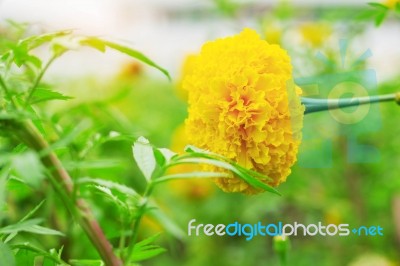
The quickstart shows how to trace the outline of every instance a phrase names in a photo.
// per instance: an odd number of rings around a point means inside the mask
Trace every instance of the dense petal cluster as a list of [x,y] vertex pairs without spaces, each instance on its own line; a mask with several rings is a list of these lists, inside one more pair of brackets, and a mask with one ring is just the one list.
[[[261,172],[273,180],[261,180],[271,185],[275,186],[283,182],[290,173],[290,167],[294,164],[301,139],[301,132],[304,109],[298,96],[301,91],[292,84],[292,69],[289,57],[286,52],[277,45],[271,45],[260,39],[256,32],[250,29],[246,29],[237,35],[206,43],[199,54],[190,58],[190,68],[185,69],[182,85],[188,92],[189,115],[186,121],[187,132],[190,143],[200,147],[225,156],[248,168]],[[217,185],[225,191],[230,192],[253,193],[257,191],[245,182],[233,176],[229,178],[216,179]]]

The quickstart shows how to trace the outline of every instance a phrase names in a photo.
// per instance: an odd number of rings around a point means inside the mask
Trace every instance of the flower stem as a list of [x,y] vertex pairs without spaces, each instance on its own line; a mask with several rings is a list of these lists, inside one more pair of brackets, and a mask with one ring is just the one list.
[[320,99],[301,97],[301,102],[305,105],[306,109],[305,110],[305,114],[342,108],[354,106],[358,106],[368,104],[383,102],[394,101],[400,105],[400,92],[395,93],[382,95],[361,97],[352,98],[332,99]]
[[[69,210],[80,225],[104,261],[107,266],[118,266],[122,265],[122,261],[114,254],[112,246],[107,239],[99,224],[94,217],[86,202],[82,199],[73,200],[72,204],[70,204],[71,198],[74,199],[74,185],[72,179],[62,165],[62,163],[54,152],[49,152],[41,157],[42,164],[50,171],[51,179],[55,180],[52,183],[56,191],[59,192]],[[49,150],[49,145],[30,120],[20,121],[9,120],[7,121],[3,121],[3,124],[12,130],[17,138],[31,148],[39,153],[44,150]]]

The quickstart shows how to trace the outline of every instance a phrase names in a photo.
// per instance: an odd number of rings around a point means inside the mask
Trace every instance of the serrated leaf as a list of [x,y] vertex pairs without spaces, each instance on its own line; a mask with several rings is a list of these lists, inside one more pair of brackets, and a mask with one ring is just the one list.
[[135,244],[132,255],[131,260],[135,262],[146,260],[156,256],[165,252],[167,250],[163,248],[156,245],[152,244],[160,235],[160,233],[158,233]]
[[127,208],[127,205],[123,202],[116,196],[115,196],[109,188],[102,186],[97,185],[92,187],[95,189],[103,195],[114,203],[114,204],[123,208]]
[[8,245],[4,244],[1,240],[0,243],[0,259],[1,265],[14,266],[16,265],[14,254]]
[[139,137],[135,142],[133,146],[133,156],[139,168],[146,179],[148,181],[150,180],[155,169],[156,165],[156,160],[154,155],[153,148],[147,139],[143,137]]
[[138,195],[136,191],[131,188],[119,183],[114,182],[112,181],[85,177],[87,178],[82,178],[78,180],[78,183],[83,184],[93,184],[102,186],[119,191],[121,194],[125,194],[130,196],[137,197]]
[[58,92],[47,89],[37,88],[33,93],[31,98],[30,103],[33,104],[45,101],[54,100],[66,100],[73,99],[73,97],[67,96],[64,95]]

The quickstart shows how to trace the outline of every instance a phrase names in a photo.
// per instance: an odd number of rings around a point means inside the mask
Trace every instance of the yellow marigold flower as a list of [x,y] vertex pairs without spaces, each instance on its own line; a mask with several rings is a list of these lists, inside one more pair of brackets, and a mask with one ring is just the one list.
[[[291,167],[295,162],[300,142],[304,108],[298,95],[301,91],[292,84],[292,68],[289,57],[286,52],[277,45],[272,45],[261,39],[255,31],[246,29],[238,35],[206,43],[202,48],[200,54],[192,58],[191,68],[183,78],[183,88],[188,91],[189,115],[186,121],[187,131],[190,143],[202,148],[222,155],[233,160],[246,167],[262,173],[270,177],[273,181],[261,180],[274,186],[284,182],[291,171]],[[218,186],[228,192],[236,192],[253,193],[260,192],[241,180],[233,176],[229,178],[221,178],[215,180]]]
[[332,29],[330,25],[322,23],[307,23],[309,24],[305,24],[300,27],[300,32],[304,40],[309,43],[314,47],[320,47],[328,38],[331,34],[332,33]]

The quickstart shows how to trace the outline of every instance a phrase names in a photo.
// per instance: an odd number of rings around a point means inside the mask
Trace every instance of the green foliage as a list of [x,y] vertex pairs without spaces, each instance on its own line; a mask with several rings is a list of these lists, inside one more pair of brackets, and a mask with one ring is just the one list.
[[156,166],[156,158],[155,160],[153,149],[150,144],[148,140],[142,137],[140,137],[135,143],[133,146],[133,155],[135,160],[138,165],[139,168],[143,174],[147,181],[150,181]]
[[[5,244],[1,241],[0,242],[0,261],[5,265],[12,266],[16,265],[15,258],[13,253],[11,249]],[[29,264],[24,264],[27,265]]]
[[[183,238],[182,230],[169,218],[152,198],[156,185],[177,179],[227,177],[230,171],[256,188],[278,193],[273,189],[258,180],[268,178],[244,168],[221,156],[192,147],[188,148],[184,154],[179,155],[166,148],[156,148],[144,137],[137,138],[133,146],[133,156],[146,181],[141,185],[134,185],[141,179],[136,177],[131,184],[120,183],[116,180],[105,179],[103,175],[109,170],[123,169],[128,161],[115,158],[100,158],[94,154],[109,142],[125,143],[132,140],[131,136],[117,132],[111,127],[108,132],[102,133],[103,127],[91,115],[75,124],[74,108],[80,116],[81,108],[86,108],[91,105],[73,107],[69,116],[55,112],[49,114],[46,110],[53,101],[69,101],[75,98],[61,92],[52,84],[45,83],[43,79],[47,71],[54,61],[67,52],[87,46],[105,53],[107,48],[116,50],[159,70],[169,78],[168,72],[138,51],[124,45],[96,37],[75,36],[72,31],[60,31],[25,37],[21,37],[6,44],[9,49],[4,51],[0,57],[0,86],[3,97],[0,113],[0,126],[5,137],[9,142],[1,161],[1,182],[5,185],[12,185],[8,180],[13,180],[19,184],[18,189],[25,185],[33,192],[40,192],[44,195],[54,194],[45,184],[51,184],[56,194],[46,202],[42,201],[37,205],[32,207],[24,217],[15,222],[0,228],[0,237],[6,244],[2,244],[1,248],[4,261],[10,261],[15,257],[17,265],[33,265],[40,260],[43,265],[94,265],[113,264],[115,259],[133,263],[150,259],[167,251],[153,243],[159,234],[138,242],[142,220],[146,215],[161,223],[167,231],[179,238]],[[46,219],[50,214],[60,218],[64,215],[61,209],[43,208],[49,204],[57,204],[60,199],[66,210],[72,215],[89,237],[103,260],[83,254],[67,262],[63,260],[63,247],[58,251],[47,245],[39,245],[34,241],[20,242],[27,234],[40,235],[60,245],[70,237],[71,232],[67,222],[52,222]],[[80,195],[103,208],[111,207],[117,218],[112,221],[112,225],[118,233],[111,236],[116,238],[117,246],[115,254],[105,250],[98,229],[91,229],[90,214]],[[174,174],[167,174],[168,169],[183,164],[205,164],[215,165],[222,172],[194,172]],[[50,58],[45,62],[35,53],[38,47],[46,47]],[[115,111],[109,111],[113,119],[120,120],[121,116],[115,117]],[[2,196],[0,204],[5,204],[8,199]],[[101,174],[103,178],[92,178],[97,174]],[[71,247],[67,246],[65,252],[69,254]],[[109,108],[106,102],[100,109]],[[38,214],[44,218],[32,218]],[[130,132],[123,127],[121,131]],[[100,103],[92,103],[94,107]],[[70,120],[66,124],[63,119]]]
[[132,257],[132,261],[137,262],[149,259],[165,252],[167,250],[165,249],[153,244],[153,243],[160,235],[161,234],[156,234],[137,243],[134,248]]
[[[330,168],[312,169],[297,165],[286,183],[279,188],[284,196],[280,197],[266,193],[250,197],[226,194],[190,181],[205,181],[234,175],[259,190],[279,194],[276,190],[260,181],[269,177],[245,168],[217,154],[188,145],[185,150],[161,148],[170,146],[174,129],[184,121],[187,104],[173,95],[173,85],[165,80],[150,79],[141,73],[137,76],[117,77],[105,81],[98,77],[49,83],[46,74],[51,65],[66,53],[89,48],[104,52],[111,50],[119,51],[137,61],[156,69],[169,78],[168,72],[140,52],[124,44],[92,36],[77,36],[70,30],[43,34],[31,31],[29,25],[12,23],[1,31],[0,46],[0,265],[71,265],[92,266],[107,265],[86,233],[86,224],[79,221],[86,215],[85,208],[91,209],[114,253],[128,265],[254,265],[267,264],[276,265],[286,259],[288,265],[348,265],[357,257],[374,252],[393,262],[399,260],[398,248],[395,244],[397,232],[393,225],[393,203],[399,192],[400,184],[396,167],[397,163],[399,144],[397,122],[398,107],[389,105],[382,106],[382,130],[360,136],[360,143],[378,146],[383,160],[375,164],[349,164],[346,160],[346,142],[340,137],[332,140],[332,155],[334,159]],[[289,49],[297,76],[313,74],[323,76],[343,72],[341,58],[337,49],[330,46],[336,35],[317,48],[306,44],[294,47],[290,37],[297,29],[293,17],[303,21],[303,16],[315,23],[324,22],[332,26],[336,34],[356,38],[372,23],[380,25],[389,19],[396,18],[400,12],[399,2],[392,10],[377,2],[356,10],[351,8],[296,8],[284,0],[276,7],[261,12],[249,11],[256,16],[265,16],[267,20],[276,22],[284,36],[281,45]],[[366,223],[383,225],[386,235],[378,238],[338,238],[320,239],[292,238],[290,250],[288,242],[278,242],[258,237],[248,243],[239,238],[189,238],[184,228],[192,217],[207,223],[230,223],[237,219],[244,222],[263,221],[343,222],[358,225]],[[305,132],[314,131],[322,140],[329,131],[341,136],[346,133],[340,128],[328,123],[326,114],[314,114],[305,120]],[[228,19],[237,18],[243,6],[233,1],[217,0],[215,5]],[[60,169],[69,175],[74,186],[70,193],[65,193],[63,183],[54,174]],[[400,86],[396,79],[380,87],[380,93],[391,93]],[[364,61],[349,67],[348,71],[364,71],[368,64]],[[190,166],[206,164],[216,170],[201,171],[201,166],[191,170]],[[346,56],[358,58],[359,52],[350,48]],[[318,50],[327,56],[324,62],[314,56]],[[49,165],[48,158],[58,158],[59,166]],[[27,122],[35,132],[25,132]],[[315,155],[306,158],[317,161],[323,160]],[[81,200],[85,201],[84,208],[76,207]],[[369,126],[374,121],[367,121],[365,127]],[[49,145],[36,147],[37,143]],[[186,183],[181,186],[177,179]]]
[[[68,211],[75,217],[92,240],[97,243],[96,229],[89,228],[86,222],[88,212],[79,200],[71,199],[69,194],[74,193],[69,182],[73,182],[66,170],[77,175],[82,171],[122,167],[119,161],[107,159],[82,160],[95,147],[111,141],[125,141],[129,138],[113,131],[106,135],[102,135],[91,129],[87,121],[69,127],[57,124],[57,117],[45,115],[43,109],[44,105],[56,100],[66,101],[74,98],[57,91],[54,86],[43,82],[43,78],[48,69],[54,61],[68,51],[88,46],[104,52],[107,47],[121,52],[159,70],[169,78],[168,72],[141,53],[127,46],[95,37],[75,36],[72,31],[62,31],[24,37],[25,27],[15,39],[5,42],[8,49],[2,49],[0,65],[0,84],[2,99],[0,107],[0,126],[5,137],[9,140],[10,146],[1,147],[7,152],[1,154],[1,190],[6,186],[11,178],[28,186],[35,191],[40,191],[43,187],[45,176],[49,180]],[[57,252],[51,248],[47,251],[29,242],[19,243],[19,239],[27,233],[45,236],[49,238],[64,236],[60,231],[39,224],[46,222],[44,218],[30,218],[41,211],[44,201],[39,204],[31,209],[27,215],[15,223],[0,227],[0,238],[7,243],[13,243],[11,246],[14,251],[17,265],[34,265],[39,258],[44,265],[68,265],[61,259],[62,249]],[[77,182],[80,186],[87,185],[91,194],[95,196],[99,195],[102,199],[110,201],[120,210],[122,231],[136,217],[137,203],[140,196],[135,190],[127,186],[109,180],[90,178],[82,178]],[[139,245],[134,252],[140,259],[149,258],[162,250]],[[1,251],[2,261],[14,265],[14,255],[9,246],[1,242]],[[36,54],[36,49],[42,46],[47,46],[50,59],[44,63]],[[72,265],[102,265],[102,260],[72,260]],[[108,265],[114,255],[100,250],[102,244],[98,242],[96,247]],[[1,191],[0,208],[5,205],[7,200],[5,191]],[[120,248],[124,250],[126,236],[124,232],[120,241]],[[62,166],[57,156],[63,157]],[[52,193],[47,189],[43,193]],[[80,139],[80,144],[75,143]]]

